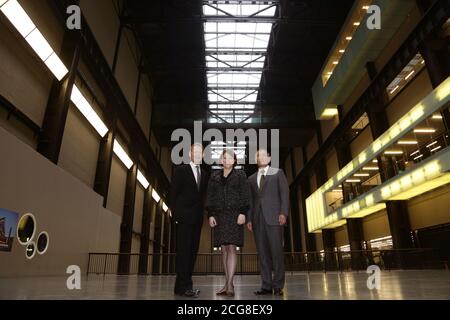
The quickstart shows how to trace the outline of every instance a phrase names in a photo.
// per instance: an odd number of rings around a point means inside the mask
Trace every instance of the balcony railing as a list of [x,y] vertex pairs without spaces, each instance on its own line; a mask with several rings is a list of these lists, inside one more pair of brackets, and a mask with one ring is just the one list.
[[[286,272],[318,272],[337,271],[342,272],[346,271],[365,270],[371,265],[377,265],[382,270],[407,269],[433,269],[448,268],[448,264],[440,258],[439,251],[435,249],[404,249],[400,250],[384,250],[340,251],[284,253]],[[175,275],[175,254],[131,254],[109,253],[89,253],[88,269],[87,274],[98,274],[102,275],[113,274],[118,274],[118,263],[120,255],[128,255],[130,259],[129,275],[143,274],[164,275]],[[214,275],[223,274],[222,255],[218,253],[202,253],[198,255],[193,275]],[[254,253],[239,253],[236,275],[255,275],[260,273],[258,255]],[[147,262],[147,269],[143,270],[139,268],[143,260]]]

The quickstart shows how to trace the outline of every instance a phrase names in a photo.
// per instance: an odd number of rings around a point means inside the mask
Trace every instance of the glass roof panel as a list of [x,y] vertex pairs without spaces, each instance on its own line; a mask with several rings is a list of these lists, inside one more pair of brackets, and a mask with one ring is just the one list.
[[[248,118],[254,112],[258,97],[258,93],[265,61],[265,56],[270,38],[273,23],[265,18],[261,21],[261,17],[275,17],[277,5],[270,1],[261,2],[213,0],[204,2],[203,11],[206,21],[204,25],[205,35],[206,59],[209,109],[213,114],[210,119],[214,123],[226,121],[231,122],[248,122]],[[220,119],[214,118],[215,113]]]

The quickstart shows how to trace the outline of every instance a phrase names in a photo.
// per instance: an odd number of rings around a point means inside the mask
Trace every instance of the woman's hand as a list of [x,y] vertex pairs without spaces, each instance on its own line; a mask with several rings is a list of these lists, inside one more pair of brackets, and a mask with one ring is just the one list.
[[241,214],[238,217],[237,224],[240,225],[244,225],[246,221],[246,219],[245,215]]
[[209,220],[209,224],[211,228],[213,228],[217,226],[217,223],[214,217],[210,217]]

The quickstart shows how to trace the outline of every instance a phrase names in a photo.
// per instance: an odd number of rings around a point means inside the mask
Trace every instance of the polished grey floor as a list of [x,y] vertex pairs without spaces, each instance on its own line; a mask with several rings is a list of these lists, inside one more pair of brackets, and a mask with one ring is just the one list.
[[[368,273],[360,272],[338,273],[287,273],[286,278],[286,285],[284,297],[275,297],[271,296],[259,297],[254,296],[253,291],[259,288],[259,276],[236,276],[235,281],[236,297],[218,299],[243,299],[248,300],[271,299],[305,300],[312,299],[338,300],[373,299],[450,299],[450,271],[437,270],[435,271],[385,271],[381,273],[381,286],[379,290],[369,290],[367,286]],[[0,299],[137,299],[158,299],[162,300],[181,299],[173,295],[174,276],[92,276],[88,277],[83,277],[81,284],[81,290],[67,290],[66,278],[56,277],[0,278]],[[219,276],[195,276],[193,286],[201,290],[199,299],[206,300],[217,299],[214,293],[221,288],[223,278]]]

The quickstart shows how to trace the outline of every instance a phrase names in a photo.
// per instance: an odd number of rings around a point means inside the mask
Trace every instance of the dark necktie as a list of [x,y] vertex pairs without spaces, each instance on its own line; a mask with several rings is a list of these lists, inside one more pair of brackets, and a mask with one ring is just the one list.
[[265,175],[263,173],[260,178],[259,190],[261,190],[263,187],[265,179]]
[[201,178],[200,168],[199,165],[196,165],[196,169],[197,181],[197,186],[198,190],[200,190]]

